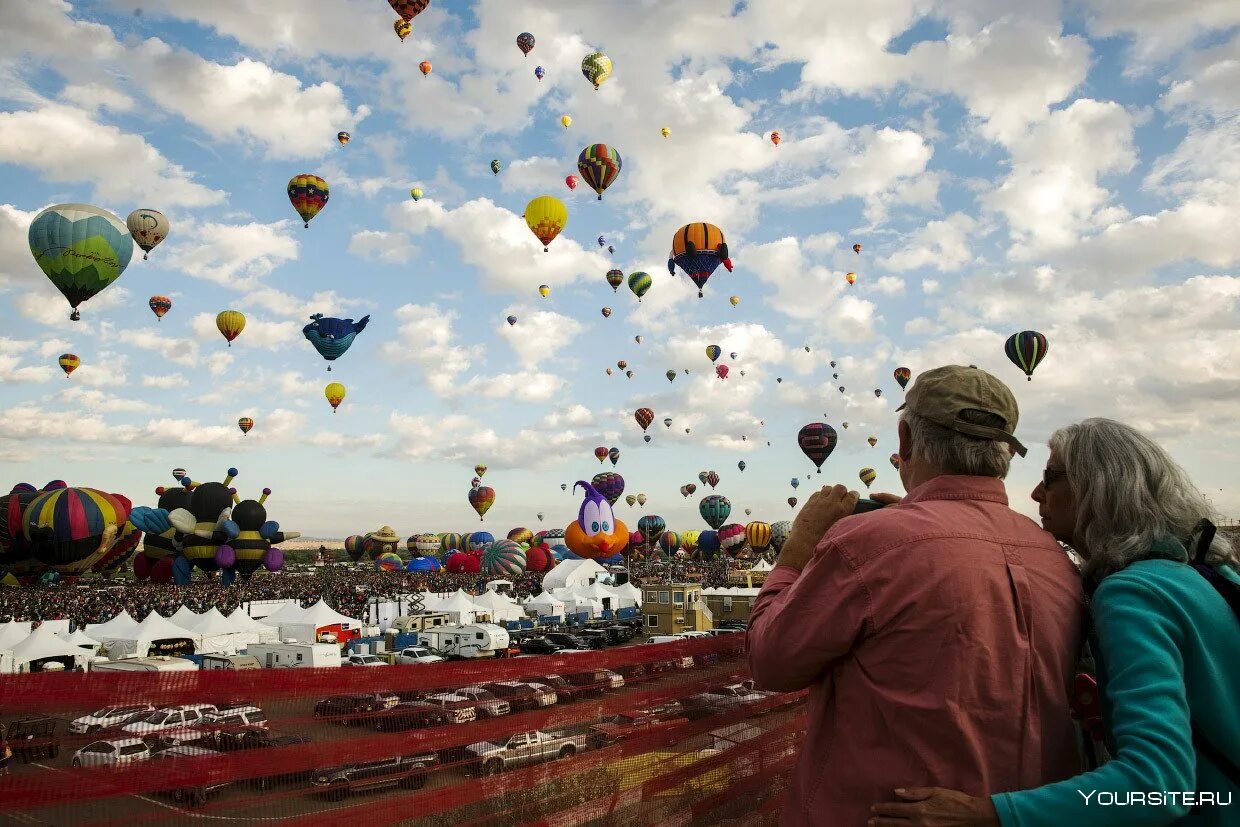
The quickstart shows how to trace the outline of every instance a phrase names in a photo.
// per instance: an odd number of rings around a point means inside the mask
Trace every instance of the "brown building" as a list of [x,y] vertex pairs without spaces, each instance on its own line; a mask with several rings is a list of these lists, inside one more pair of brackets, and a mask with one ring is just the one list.
[[733,587],[729,588],[709,588],[703,590],[702,595],[716,624],[731,620],[748,622],[750,610],[760,590],[756,587]]
[[642,612],[645,619],[645,634],[649,636],[675,634],[682,631],[703,631],[715,628],[709,607],[701,600],[702,588],[699,583],[666,583],[643,586],[643,599]]

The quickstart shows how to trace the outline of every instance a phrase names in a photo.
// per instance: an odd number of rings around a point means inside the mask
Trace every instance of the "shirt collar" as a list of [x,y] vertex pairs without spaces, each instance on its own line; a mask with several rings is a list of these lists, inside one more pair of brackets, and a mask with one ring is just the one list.
[[1005,506],[1009,503],[1003,480],[992,477],[957,475],[941,475],[921,484],[903,498],[902,504],[939,500],[983,500],[997,503]]

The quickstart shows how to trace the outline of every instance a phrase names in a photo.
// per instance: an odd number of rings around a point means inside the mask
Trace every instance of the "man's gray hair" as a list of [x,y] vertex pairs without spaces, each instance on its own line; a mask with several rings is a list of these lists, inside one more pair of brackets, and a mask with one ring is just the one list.
[[[970,436],[939,425],[906,409],[902,414],[902,420],[908,425],[910,432],[910,449],[912,454],[944,474],[1005,478],[1009,470],[1012,455],[1010,447],[1004,442]],[[985,411],[966,410],[960,412],[960,418],[972,424],[1001,428],[1006,424],[1001,417]]]
[[[1202,518],[1216,519],[1212,505],[1165,450],[1129,425],[1103,418],[1091,418],[1055,431],[1048,444],[1063,463],[1077,503],[1075,535],[1090,555],[1083,573],[1094,582],[1148,556],[1152,545],[1159,540],[1192,541],[1196,551],[1194,529]],[[1221,533],[1216,535],[1207,555],[1207,563],[1236,566],[1237,556],[1231,544]]]

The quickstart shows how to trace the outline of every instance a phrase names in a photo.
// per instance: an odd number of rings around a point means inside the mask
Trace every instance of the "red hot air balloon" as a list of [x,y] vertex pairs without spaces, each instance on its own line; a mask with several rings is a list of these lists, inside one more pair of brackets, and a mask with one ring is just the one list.
[[238,428],[242,431],[243,435],[248,433],[254,427],[254,420],[249,417],[241,417],[238,421]]
[[571,174],[565,177],[565,182],[570,190],[575,191],[578,183],[578,180],[576,176]]
[[494,502],[496,497],[494,489],[488,486],[481,486],[477,488],[471,488],[468,494],[468,499],[471,505],[479,515],[481,522],[485,514]]
[[654,413],[652,409],[644,407],[638,409],[634,415],[637,422],[644,432],[647,430],[654,420]]
[[905,389],[911,377],[911,370],[906,367],[898,367],[893,372],[893,376],[902,389]]
[[149,298],[148,305],[151,310],[160,320],[172,308],[172,302],[170,298],[160,295],[156,295]]
[[609,453],[608,449],[602,445],[594,449],[594,454],[601,464],[602,463],[607,460]]
[[811,423],[804,426],[798,433],[798,443],[802,451],[816,466],[820,475],[821,466],[830,455],[836,446],[838,439],[835,429],[827,423]]
[[720,481],[720,477],[714,470],[708,472],[704,481],[714,490]]
[[727,380],[729,373],[729,366],[722,364],[716,366],[716,373],[718,378],[722,380]]

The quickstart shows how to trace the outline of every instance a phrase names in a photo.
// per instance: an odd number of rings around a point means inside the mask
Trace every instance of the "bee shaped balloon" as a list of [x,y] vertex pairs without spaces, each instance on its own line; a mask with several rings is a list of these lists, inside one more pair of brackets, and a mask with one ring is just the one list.
[[579,509],[578,519],[565,527],[565,545],[574,553],[583,558],[590,559],[606,558],[620,552],[628,545],[629,533],[626,525],[616,518],[607,499],[590,484],[584,481],[577,481],[572,488],[583,487],[586,496]]
[[178,485],[166,488],[161,486],[154,489],[158,499],[156,508],[136,507],[130,512],[130,522],[144,533],[143,547],[132,560],[136,580],[166,583],[175,580],[181,584],[188,583],[190,568],[182,553],[182,545],[185,535],[171,523],[170,514],[178,510],[189,512],[194,484],[182,469],[176,469],[173,474],[181,473]]
[[229,468],[225,481],[202,483],[193,488],[188,508],[179,508],[169,513],[169,520],[174,527],[185,535],[182,545],[184,557],[193,566],[205,571],[214,571],[218,568],[216,553],[220,547],[227,544],[237,536],[238,526],[231,520],[231,507],[233,503],[233,492],[228,486],[238,473],[237,468]]
[[227,545],[221,545],[216,551],[214,560],[223,571],[222,579],[223,585],[229,585],[238,575],[247,580],[261,565],[273,573],[283,568],[283,552],[272,545],[299,537],[301,532],[282,532],[278,522],[268,520],[265,503],[272,491],[265,487],[259,499],[241,500],[234,494],[231,521],[236,530],[234,538]]

